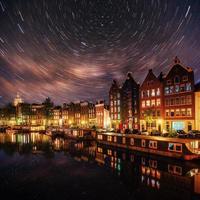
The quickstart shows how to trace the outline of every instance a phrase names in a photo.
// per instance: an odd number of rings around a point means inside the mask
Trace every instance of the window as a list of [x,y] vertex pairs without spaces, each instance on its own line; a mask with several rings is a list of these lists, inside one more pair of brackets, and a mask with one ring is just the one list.
[[120,98],[120,93],[117,93],[117,97]]
[[111,156],[112,154],[112,150],[108,149],[107,152],[107,154]]
[[120,106],[118,106],[118,112],[120,112]]
[[170,126],[168,121],[167,123],[166,121],[166,130],[169,131]]
[[191,91],[192,87],[191,89],[191,83],[186,83],[186,91]]
[[147,97],[150,97],[150,90],[147,90]]
[[159,96],[160,96],[160,88],[157,88],[156,95]]
[[184,92],[185,90],[185,84],[181,84],[180,87],[180,92]]
[[174,81],[175,84],[180,83],[180,77],[179,76],[175,76]]
[[150,100],[147,100],[146,102],[146,106],[148,106],[149,108],[150,104]]
[[167,85],[171,85],[172,83],[172,81],[171,80],[167,80]]
[[181,109],[181,116],[186,116],[186,109]]
[[124,136],[122,139],[122,144],[126,144],[126,138]]
[[112,141],[112,136],[107,136],[107,141],[111,141],[110,142]]
[[168,116],[169,118],[169,110],[166,110],[165,114],[167,118]]
[[192,96],[190,95],[189,94],[186,98],[186,104],[190,104],[188,105],[192,104]]
[[174,91],[174,86],[170,86],[169,91],[169,92],[171,95]]
[[156,149],[157,149],[157,141],[149,141],[149,148]]
[[157,106],[160,106],[161,105],[161,101],[162,100],[158,99],[156,101]]
[[179,98],[176,98],[176,105],[179,105]]
[[145,101],[142,101],[142,108],[146,107],[145,106]]
[[176,116],[175,115],[173,108],[170,112],[170,116],[172,117]]
[[96,137],[100,140],[103,140],[103,135],[99,135]]
[[165,105],[168,106],[169,104],[169,99],[166,99],[165,101]]
[[169,151],[182,152],[182,144],[176,143],[169,143],[168,145],[168,149]]
[[192,110],[193,109],[189,108],[187,110],[187,116],[192,116]]
[[98,146],[97,150],[99,153],[103,153],[103,149],[99,147]]
[[120,114],[118,114],[118,120],[120,120]]
[[184,82],[188,81],[188,76],[183,76],[183,80]]
[[118,100],[118,105],[120,105],[120,100]]
[[155,106],[155,100],[151,100],[151,106]]
[[161,115],[161,114],[160,110],[157,110],[157,116],[160,117]]
[[117,142],[117,136],[114,136],[114,142]]
[[165,87],[165,94],[169,94],[169,87]]
[[180,116],[180,109],[176,109],[176,116]]
[[155,89],[152,89],[151,96],[154,97],[155,95]]
[[188,131],[191,131],[192,129],[192,123],[190,122],[188,122]]
[[134,143],[134,138],[131,138],[130,141],[130,145],[132,145],[133,147]]
[[142,147],[146,147],[146,141],[142,139],[141,141],[141,145]]
[[181,86],[177,85],[175,87],[175,91],[177,94],[180,90],[180,87]]

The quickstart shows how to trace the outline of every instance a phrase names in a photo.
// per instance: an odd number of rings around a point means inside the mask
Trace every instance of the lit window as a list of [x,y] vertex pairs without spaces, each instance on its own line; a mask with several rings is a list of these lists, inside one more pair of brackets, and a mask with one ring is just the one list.
[[181,116],[186,116],[186,109],[181,109]]
[[155,89],[152,89],[151,96],[154,97],[155,95]]
[[149,148],[156,149],[157,149],[157,141],[149,141]]
[[187,83],[186,86],[186,91],[191,91],[191,83]]
[[142,101],[142,106],[144,109],[145,105],[145,101]]
[[134,143],[134,138],[131,138],[130,141],[130,145],[132,145],[133,147]]
[[171,95],[174,91],[174,86],[170,86],[169,88],[169,92]]
[[150,105],[150,100],[147,100],[146,102],[146,106],[149,107]]
[[169,94],[169,87],[165,87],[165,94]]
[[175,91],[177,94],[180,90],[180,87],[181,86],[177,85],[175,87]]
[[156,95],[159,96],[160,96],[160,88],[157,88]]
[[176,116],[180,116],[180,109],[176,109]]
[[161,105],[161,100],[159,99],[156,100],[156,105],[159,106]]
[[118,120],[120,120],[120,114],[118,114]]
[[120,105],[120,100],[118,100],[118,105]]
[[187,110],[187,116],[192,116],[192,110],[193,109],[189,108]]

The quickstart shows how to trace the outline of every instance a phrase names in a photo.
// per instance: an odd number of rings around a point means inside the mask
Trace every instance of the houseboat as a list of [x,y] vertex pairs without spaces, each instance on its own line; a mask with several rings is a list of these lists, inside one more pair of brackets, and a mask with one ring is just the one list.
[[78,128],[74,129],[70,128],[54,127],[50,127],[46,130],[46,134],[50,136],[61,136],[65,138],[80,140],[94,140],[96,137],[96,131],[94,131],[90,129],[76,129]]
[[179,159],[188,160],[199,159],[200,157],[200,140],[196,139],[171,138],[164,137],[158,136],[147,136],[132,134],[128,134],[108,133],[97,133],[97,142],[102,144],[111,145],[116,147],[123,148],[131,150],[143,152],[151,154],[157,154],[155,155],[170,157]]

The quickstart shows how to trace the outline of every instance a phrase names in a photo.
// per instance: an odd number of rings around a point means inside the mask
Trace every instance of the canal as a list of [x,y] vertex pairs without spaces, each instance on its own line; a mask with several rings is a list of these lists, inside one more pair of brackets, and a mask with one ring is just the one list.
[[108,146],[100,145],[93,141],[82,141],[68,140],[61,138],[55,138],[53,139],[49,136],[37,133],[23,134],[10,134],[0,133],[0,185],[1,199],[80,199],[91,200],[95,199],[110,200],[126,199],[143,200],[159,199],[166,200],[195,200],[200,199],[200,161],[187,162],[144,154],[137,152],[132,152],[113,148]]

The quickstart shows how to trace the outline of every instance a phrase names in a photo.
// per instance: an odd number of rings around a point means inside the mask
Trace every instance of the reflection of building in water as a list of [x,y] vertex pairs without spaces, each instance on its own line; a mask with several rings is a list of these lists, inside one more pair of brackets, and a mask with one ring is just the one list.
[[[113,170],[124,180],[129,180],[129,182],[133,182],[134,186],[142,188],[146,191],[145,187],[146,188],[156,191],[161,191],[161,193],[165,192],[172,196],[172,200],[176,196],[180,195],[180,198],[190,199],[193,193],[200,194],[200,175],[197,173],[199,172],[198,165],[191,165],[191,163],[186,164],[181,162],[179,163],[171,161],[161,160],[155,160],[155,158],[146,157],[141,155],[137,153],[126,153],[122,151],[118,151],[114,148],[109,147],[109,148],[103,145],[97,145],[96,152],[96,161],[100,164],[108,167]],[[192,167],[198,167],[195,169]]]

